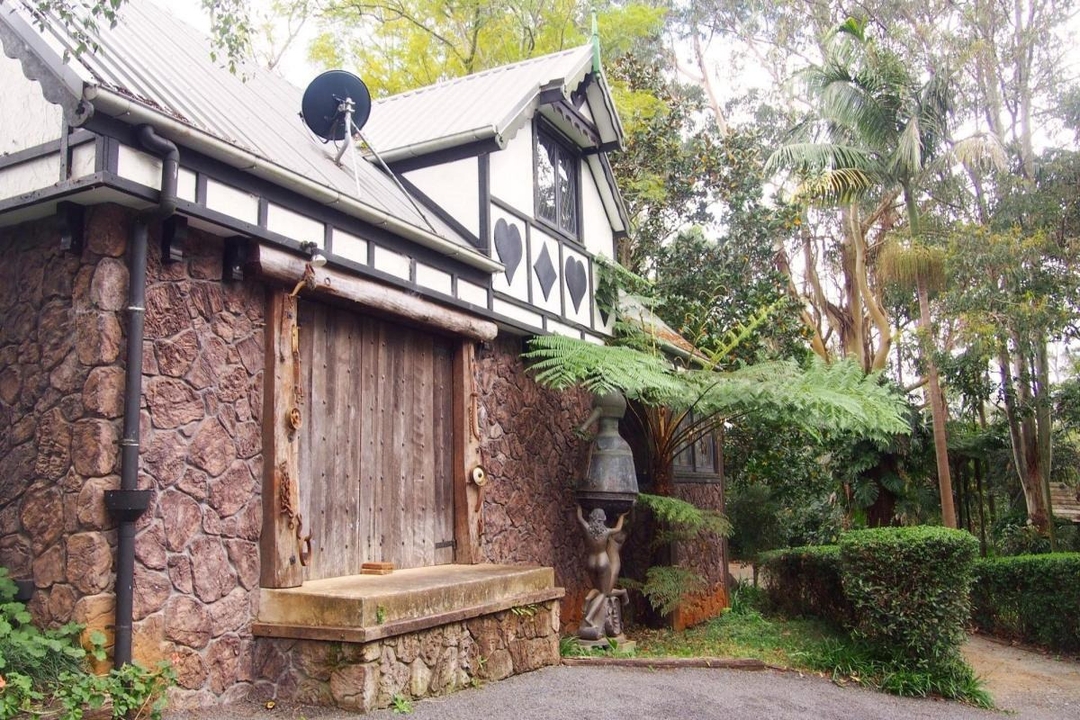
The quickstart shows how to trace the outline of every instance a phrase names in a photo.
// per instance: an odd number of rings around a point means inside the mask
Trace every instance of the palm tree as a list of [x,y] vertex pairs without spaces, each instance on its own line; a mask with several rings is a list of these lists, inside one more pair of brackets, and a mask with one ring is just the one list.
[[[909,249],[918,257],[931,257],[923,251],[918,189],[929,166],[945,147],[947,120],[951,110],[947,75],[934,72],[925,82],[917,78],[899,56],[866,36],[864,24],[850,18],[827,38],[824,62],[803,72],[806,86],[818,115],[795,131],[800,141],[781,146],[769,159],[770,168],[790,167],[801,176],[800,194],[808,200],[844,207],[846,216],[857,216],[858,202],[874,195],[876,216],[902,199],[906,211]],[[933,268],[916,262],[912,279],[916,287],[920,310],[919,325],[933,427],[943,522],[947,527],[956,527],[945,433],[946,412],[933,355],[925,341],[931,336],[929,305]]]

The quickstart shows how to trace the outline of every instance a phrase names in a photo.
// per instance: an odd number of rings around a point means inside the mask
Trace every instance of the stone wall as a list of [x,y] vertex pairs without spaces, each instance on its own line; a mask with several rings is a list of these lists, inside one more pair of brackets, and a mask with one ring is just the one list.
[[[262,327],[263,289],[254,283],[221,283],[221,241],[193,231],[185,243],[186,260],[162,266],[155,237],[150,240],[143,373],[141,487],[155,489],[153,504],[137,525],[134,612],[134,656],[145,664],[170,657],[180,677],[174,705],[204,705],[241,696],[250,689],[252,647],[249,626],[259,578],[258,538],[260,530]],[[7,257],[0,267],[0,314],[6,318],[0,336],[0,560],[16,578],[33,577],[37,589],[29,605],[37,621],[51,625],[73,620],[108,632],[113,621],[115,527],[103,505],[103,492],[119,486],[118,442],[122,428],[127,276],[125,254],[132,213],[115,205],[88,208],[85,249],[80,258],[62,252],[49,220],[0,230],[0,247]]]
[[561,613],[567,627],[576,627],[589,584],[585,563],[585,546],[575,515],[576,504],[573,493],[578,478],[584,473],[589,442],[573,432],[591,412],[591,395],[581,391],[554,392],[540,387],[527,376],[521,356],[522,341],[511,336],[498,338],[491,347],[479,352],[475,371],[479,402],[480,460],[491,478],[484,490],[482,549],[486,562],[540,564],[554,567],[556,584],[567,589]]
[[390,706],[395,698],[413,699],[441,695],[482,681],[495,680],[559,663],[559,603],[555,602],[518,608],[417,632],[367,643],[355,643],[259,638],[256,654],[257,694],[264,699],[276,698],[366,711]]
[[14,579],[33,579],[36,590],[29,605],[37,621],[56,626],[71,621],[92,622],[111,613],[112,563],[115,529],[102,504],[102,491],[118,484],[117,448],[119,439],[123,376],[119,362],[123,347],[121,319],[127,275],[122,259],[124,240],[115,234],[115,220],[100,213],[91,213],[86,249],[80,258],[61,250],[59,234],[47,220],[0,229],[0,317],[4,318],[0,330],[0,564],[9,568]]
[[[150,508],[137,524],[134,611],[134,656],[144,664],[170,658],[180,679],[172,697],[174,707],[205,706],[240,698],[275,670],[305,698],[347,696],[342,676],[311,670],[339,644],[313,643],[260,642],[258,654],[249,626],[258,609],[264,289],[257,282],[222,282],[220,240],[192,230],[180,262],[163,266],[153,231],[150,242],[144,351],[140,487],[155,490]],[[122,423],[127,284],[126,249],[133,213],[117,206],[88,207],[85,249],[79,257],[62,251],[51,219],[0,230],[0,316],[5,317],[0,333],[0,561],[17,578],[32,578],[37,589],[29,605],[37,621],[51,626],[74,620],[108,632],[113,622],[115,525],[104,508],[103,493],[120,485],[118,446]],[[476,370],[481,460],[492,478],[484,493],[482,549],[486,562],[553,565],[557,583],[568,589],[561,617],[576,626],[588,582],[572,490],[585,465],[588,443],[573,432],[591,410],[587,393],[545,391],[525,376],[520,340],[510,337],[480,351]],[[354,680],[366,689],[376,676],[378,692],[345,703],[385,705],[387,689],[428,687],[435,694],[475,679],[495,679],[558,661],[559,606],[555,602],[533,614],[508,612],[381,643],[377,662],[371,648],[346,647]]]
[[[716,616],[729,605],[726,578],[726,564],[725,555],[727,547],[724,539],[710,532],[694,540],[675,543],[673,550],[674,561],[678,564],[691,569],[707,581],[705,589],[684,603],[674,614],[671,622],[676,629],[683,629]],[[716,482],[698,482],[676,481],[675,494],[678,498],[691,503],[702,509],[724,511],[723,485]]]

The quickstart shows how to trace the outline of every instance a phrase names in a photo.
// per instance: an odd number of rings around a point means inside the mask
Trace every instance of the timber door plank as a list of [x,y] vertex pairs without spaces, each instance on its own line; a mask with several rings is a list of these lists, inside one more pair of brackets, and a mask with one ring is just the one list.
[[413,474],[409,481],[412,495],[411,523],[414,528],[412,543],[413,565],[424,566],[434,564],[434,443],[433,430],[434,416],[432,404],[433,362],[433,344],[431,335],[415,333],[415,371],[412,404],[412,425],[418,444],[413,455]]
[[360,510],[364,517],[362,561],[381,562],[379,538],[380,531],[378,506],[379,498],[378,438],[380,429],[377,422],[377,415],[381,370],[379,363],[379,344],[378,325],[370,319],[363,318],[364,335],[362,345],[363,364],[361,429],[360,436]]
[[432,362],[432,445],[433,523],[434,531],[432,535],[434,550],[433,563],[438,564],[453,563],[455,547],[451,544],[454,539],[453,447],[452,398],[452,357],[449,343],[439,340],[433,343]]
[[313,531],[313,554],[303,577],[313,579],[358,573],[363,562],[392,562],[399,568],[426,566],[454,561],[456,446],[455,396],[457,343],[425,332],[316,303],[303,302],[300,313],[304,425],[300,431],[299,471],[306,529]]
[[364,439],[362,435],[364,369],[363,360],[366,331],[365,324],[362,317],[353,317],[353,332],[348,350],[349,375],[350,381],[347,391],[348,405],[348,416],[344,440],[348,450],[346,484],[343,488],[343,496],[354,510],[352,535],[355,548],[353,554],[354,562],[361,564],[366,561],[366,517],[361,496],[361,461]]
[[332,396],[328,387],[328,377],[333,356],[332,345],[333,322],[327,308],[320,308],[314,314],[311,333],[313,337],[308,400],[309,410],[306,414],[305,425],[308,429],[308,442],[302,450],[310,455],[311,476],[304,481],[311,491],[313,505],[318,511],[308,520],[312,534],[312,558],[308,569],[310,578],[317,579],[334,576],[337,572],[333,550],[333,529],[332,504],[326,501],[332,496],[333,480],[333,454],[328,450],[331,444],[327,437],[333,417]]
[[394,433],[396,406],[395,399],[399,393],[398,382],[398,372],[388,345],[388,326],[379,324],[379,348],[380,378],[378,407],[375,415],[378,435],[377,448],[378,486],[380,490],[380,497],[376,509],[379,520],[379,562],[398,562],[397,554],[396,511],[400,491],[396,461],[398,440]]

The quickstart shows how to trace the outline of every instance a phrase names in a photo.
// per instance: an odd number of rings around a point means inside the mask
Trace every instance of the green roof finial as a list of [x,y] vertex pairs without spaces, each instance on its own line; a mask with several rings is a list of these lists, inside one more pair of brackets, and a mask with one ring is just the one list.
[[600,43],[597,12],[593,9],[592,14],[592,34],[591,39],[593,46],[593,71],[599,73],[601,69],[600,54]]

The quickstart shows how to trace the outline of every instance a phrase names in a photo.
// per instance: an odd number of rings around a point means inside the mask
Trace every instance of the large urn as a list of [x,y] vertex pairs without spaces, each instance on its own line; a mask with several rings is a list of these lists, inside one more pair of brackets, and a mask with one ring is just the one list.
[[619,432],[618,425],[626,410],[627,404],[621,393],[613,392],[594,398],[594,412],[598,413],[599,429],[590,449],[585,475],[580,479],[576,492],[576,498],[586,512],[598,507],[604,509],[608,518],[615,518],[630,510],[636,501],[638,488],[633,455],[629,445]]

